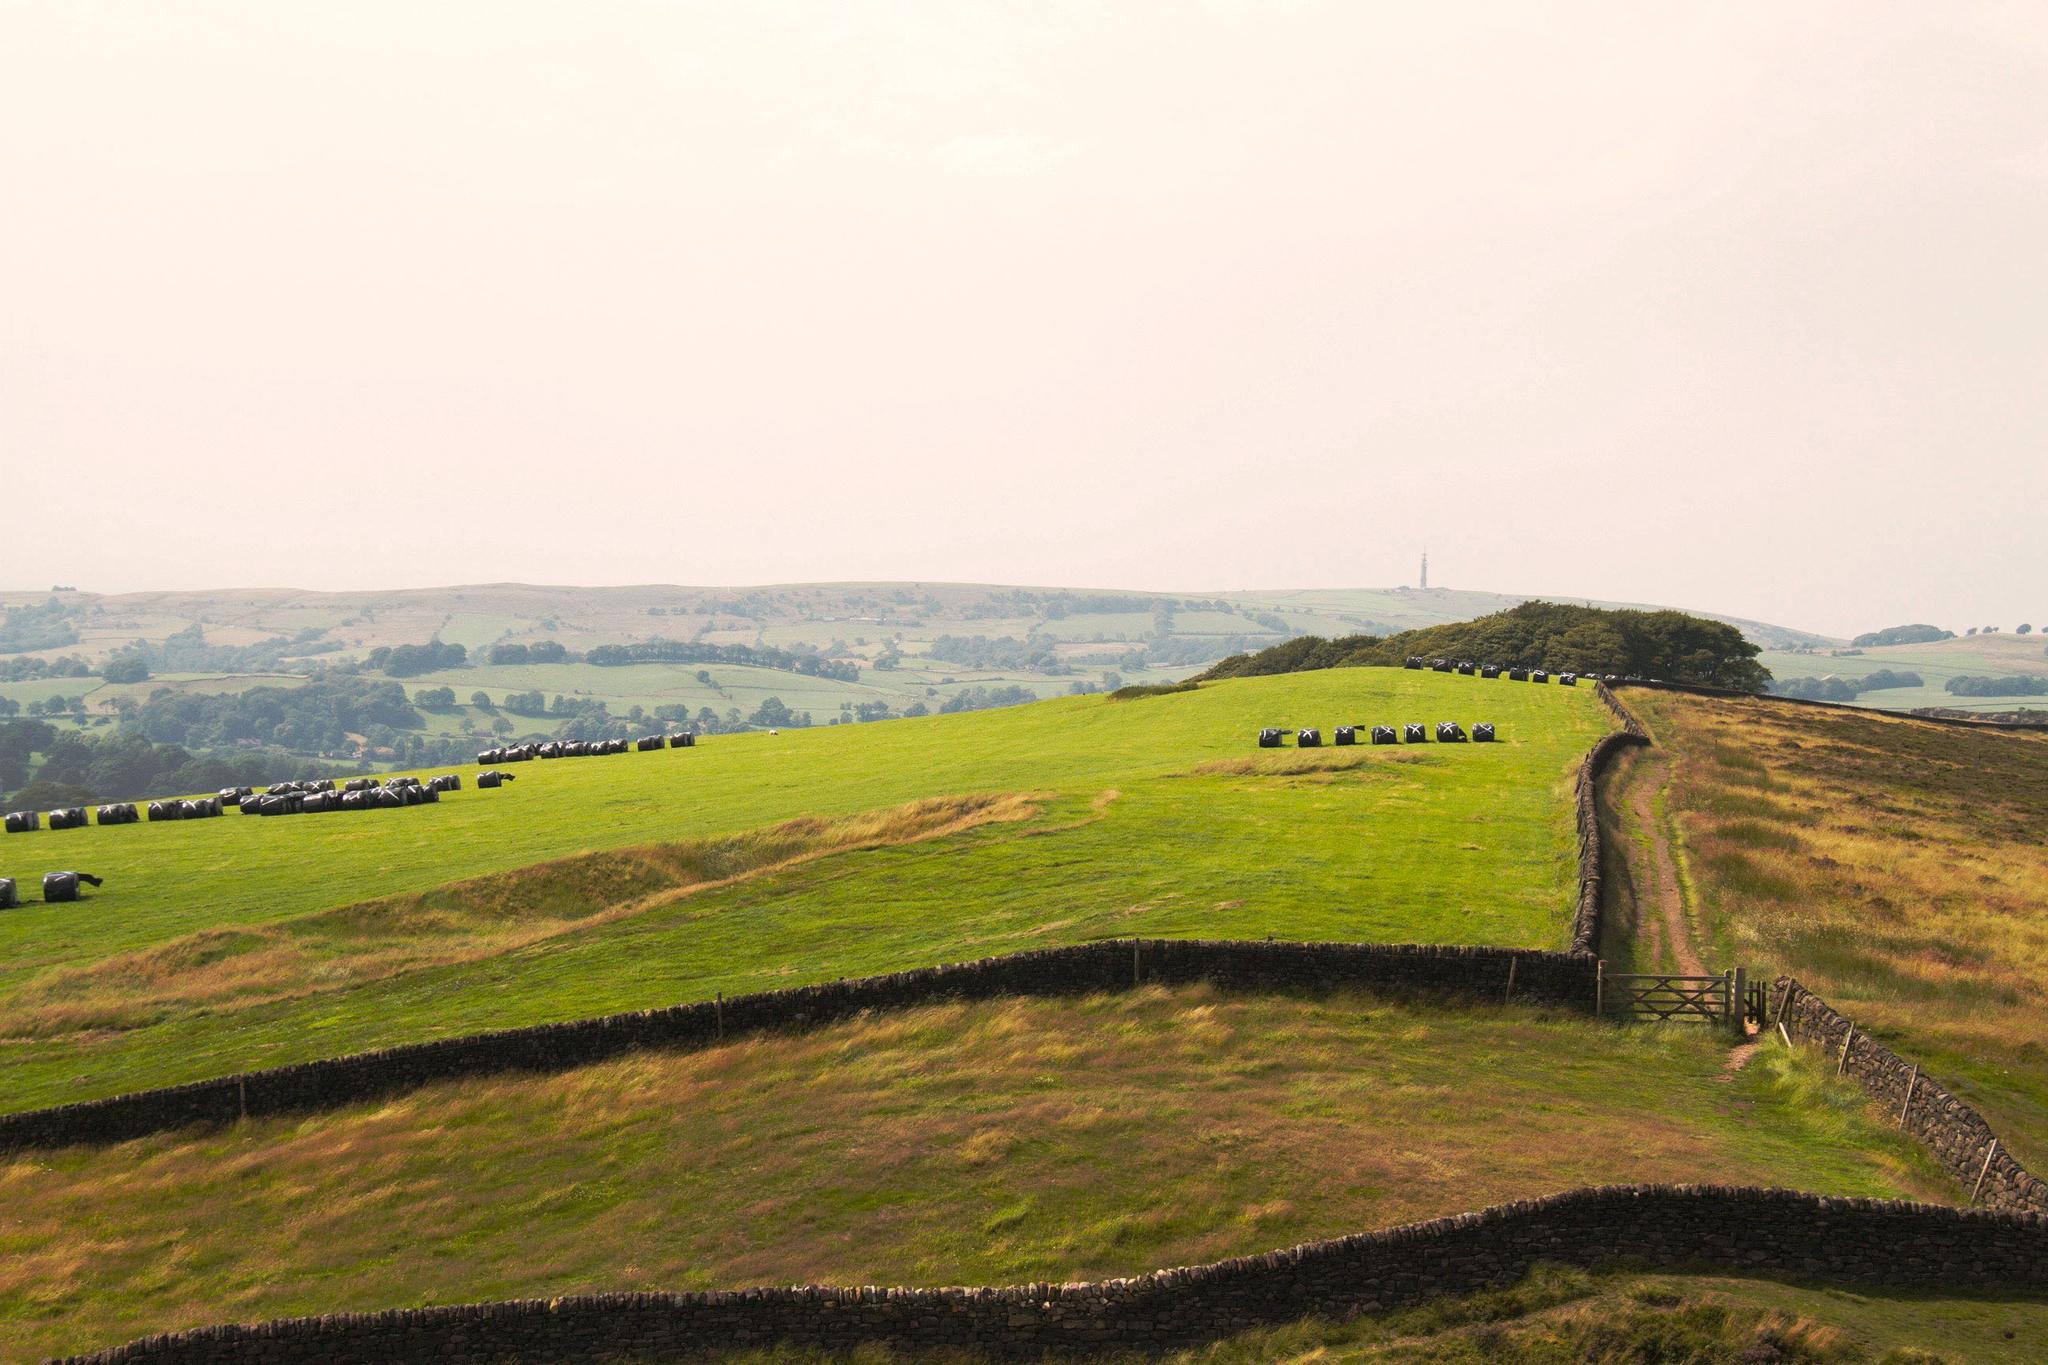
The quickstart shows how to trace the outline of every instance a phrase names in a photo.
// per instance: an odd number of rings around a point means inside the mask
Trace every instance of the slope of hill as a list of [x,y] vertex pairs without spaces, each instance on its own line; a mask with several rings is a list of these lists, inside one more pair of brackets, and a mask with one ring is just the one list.
[[0,1166],[9,1255],[0,1267],[0,1355],[12,1360],[222,1320],[607,1290],[728,1288],[761,1283],[1008,1283],[1096,1278],[1203,1261],[1615,1179],[1788,1183],[1845,1196],[1946,1192],[1811,1056],[1775,1057],[1720,1085],[1721,1049],[1702,1033],[1625,1032],[1523,1009],[1456,1012],[1356,998],[1248,998],[1199,989],[927,1009],[689,1055],[648,1054],[555,1077],[455,1083],[318,1117],[250,1121],[226,1132],[159,1136],[111,1149],[72,1149]]
[[[2014,1153],[2035,1169],[2048,1168],[2048,865],[2040,834],[2048,820],[2048,736],[1971,729],[1762,700],[1732,701],[1625,688],[1626,701],[1655,735],[1657,760],[1642,756],[1620,768],[1615,806],[1650,813],[1676,843],[1684,911],[1702,952],[1790,972],[1978,1107]],[[1655,788],[1636,801],[1627,786],[1645,780]]]
[[[48,830],[0,837],[0,858],[27,877],[61,864],[105,875],[107,886],[82,905],[29,906],[0,918],[0,1039],[0,1108],[29,1107],[400,1042],[1119,936],[1380,940],[1563,947],[1576,868],[1569,781],[1580,755],[1611,723],[1590,693],[1384,669],[1235,682],[1130,702],[1083,696],[991,713],[705,740],[697,748],[519,765],[514,785],[399,811]],[[1263,751],[1253,745],[1260,725],[1494,720],[1499,744]],[[569,862],[421,897],[444,882],[566,857]],[[673,845],[638,856],[574,856],[658,841]]]

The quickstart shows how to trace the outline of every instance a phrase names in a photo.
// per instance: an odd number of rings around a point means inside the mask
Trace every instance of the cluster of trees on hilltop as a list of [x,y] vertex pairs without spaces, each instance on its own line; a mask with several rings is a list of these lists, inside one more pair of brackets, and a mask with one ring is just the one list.
[[1440,657],[1580,673],[1632,675],[1742,691],[1759,691],[1770,681],[1771,673],[1755,660],[1760,649],[1732,626],[1679,612],[1597,608],[1533,601],[1474,620],[1423,628],[1383,638],[1361,635],[1331,640],[1308,635],[1257,653],[1226,659],[1200,676],[1202,680],[1361,665],[1398,666],[1409,656]]
[[487,661],[494,665],[512,665],[532,663],[554,663],[567,661],[572,657],[570,651],[557,641],[545,640],[530,644],[500,643],[491,647]]
[[941,635],[931,642],[926,653],[927,658],[972,669],[1010,672],[1029,671],[1059,676],[1071,670],[1056,656],[1057,642],[1048,635],[1033,634],[1021,641],[1011,636],[998,637]]
[[[7,809],[48,809],[61,806],[213,791],[226,786],[259,786],[294,778],[341,777],[363,769],[359,766],[336,767],[274,750],[255,750],[227,755],[197,756],[178,746],[155,744],[133,732],[97,738],[31,721],[0,723],[0,792],[13,792],[3,803]],[[28,781],[31,760],[36,753],[44,756],[33,782]]]
[[93,675],[92,667],[75,656],[65,655],[52,659],[30,656],[22,656],[0,660],[0,682],[89,677]]
[[123,727],[154,742],[213,750],[249,746],[274,747],[312,755],[349,755],[355,751],[349,736],[422,729],[425,723],[400,684],[334,675],[293,687],[263,686],[232,694],[206,694],[160,690],[142,704],[123,707]]

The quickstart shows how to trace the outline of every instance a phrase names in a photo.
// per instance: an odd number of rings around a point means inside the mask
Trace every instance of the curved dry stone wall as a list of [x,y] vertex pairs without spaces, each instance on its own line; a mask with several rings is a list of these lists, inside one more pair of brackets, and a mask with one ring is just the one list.
[[1594,693],[1623,727],[1597,741],[1579,766],[1574,787],[1574,804],[1578,838],[1578,889],[1572,925],[1570,953],[1584,956],[1597,956],[1602,932],[1603,896],[1602,878],[1603,850],[1598,804],[1599,780],[1618,752],[1651,743],[1646,730],[1604,683],[1595,683]]
[[1771,1002],[1790,1039],[1817,1045],[1878,1104],[1900,1119],[1902,1129],[1917,1140],[1973,1194],[1973,1202],[1993,1208],[2048,1214],[2048,1185],[2010,1155],[1981,1115],[1919,1069],[1856,1027],[1851,1021],[1789,977],[1780,977],[1773,983]]
[[1355,989],[1384,995],[1443,994],[1517,1001],[1592,1011],[1597,967],[1589,958],[1536,951],[1457,946],[1128,939],[1033,951],[970,962],[671,1007],[422,1043],[44,1109],[0,1115],[0,1150],[119,1141],[189,1125],[226,1123],[244,1117],[328,1109],[450,1079],[513,1071],[558,1072],[649,1048],[694,1049],[744,1035],[814,1029],[870,1012],[1016,996],[1061,997],[1121,990],[1137,984],[1211,984],[1230,991],[1324,993]]
[[1540,1261],[1596,1266],[1620,1262],[1655,1270],[1699,1269],[1857,1284],[1982,1291],[2048,1290],[2048,1217],[1890,1201],[1828,1198],[1786,1191],[1696,1186],[1634,1186],[1591,1189],[1255,1256],[1095,1283],[975,1289],[799,1288],[684,1294],[618,1294],[323,1316],[167,1334],[68,1361],[64,1365],[223,1365],[227,1362],[497,1362],[589,1362],[786,1345],[830,1351],[876,1342],[900,1350],[951,1348],[1007,1358],[1093,1355],[1107,1350],[1152,1351],[1195,1345],[1264,1324],[1396,1307],[1513,1282]]

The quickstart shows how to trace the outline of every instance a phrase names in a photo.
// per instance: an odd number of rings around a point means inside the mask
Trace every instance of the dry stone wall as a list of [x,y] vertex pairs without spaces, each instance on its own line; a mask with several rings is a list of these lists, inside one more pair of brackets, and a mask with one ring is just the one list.
[[1622,729],[1602,737],[1584,757],[1575,779],[1574,802],[1579,851],[1578,888],[1571,933],[1570,953],[1590,957],[1598,955],[1602,930],[1603,890],[1602,881],[1603,847],[1598,805],[1599,779],[1621,750],[1650,744],[1648,732],[1604,683],[1595,683],[1594,693],[1621,724]]
[[1121,990],[1137,984],[1211,984],[1230,991],[1422,993],[1505,1000],[1511,985],[1515,1000],[1592,1011],[1596,968],[1591,959],[1563,954],[1482,947],[1198,940],[1113,940],[665,1008],[474,1035],[235,1075],[203,1082],[0,1116],[0,1150],[119,1141],[195,1124],[221,1124],[241,1118],[334,1108],[449,1079],[507,1072],[557,1072],[649,1048],[694,1049],[742,1035],[814,1029],[875,1011],[1017,996],[1058,997]]
[[789,1288],[716,1293],[599,1295],[304,1318],[161,1335],[65,1362],[69,1365],[203,1365],[380,1361],[404,1365],[669,1359],[779,1343],[825,1351],[878,1343],[900,1350],[952,1348],[999,1358],[1073,1357],[1113,1350],[1160,1352],[1306,1316],[1383,1310],[1513,1282],[1540,1261],[1592,1266],[1622,1262],[1648,1269],[1726,1271],[1863,1285],[1984,1291],[2048,1290],[2048,1217],[1890,1201],[1828,1198],[1786,1191],[1698,1186],[1602,1187],[1250,1257],[1096,1283],[973,1289]]
[[1912,1064],[1890,1050],[1790,977],[1780,977],[1774,983],[1770,999],[1790,1039],[1820,1046],[1879,1105],[1903,1120],[1900,1127],[1917,1140],[1986,1207],[2048,1214],[2048,1184],[2032,1174],[2006,1150],[1981,1114]]

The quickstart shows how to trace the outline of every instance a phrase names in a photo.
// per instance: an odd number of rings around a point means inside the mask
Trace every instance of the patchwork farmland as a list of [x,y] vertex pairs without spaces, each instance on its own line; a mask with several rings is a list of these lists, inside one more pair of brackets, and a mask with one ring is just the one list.
[[[1706,1027],[1627,1028],[1524,994],[1421,996],[1142,980],[1066,998],[953,1001],[534,1074],[487,1073],[311,1111],[0,1155],[9,1255],[0,1279],[0,1354],[68,1354],[215,1322],[621,1291],[713,1291],[766,1283],[1030,1283],[1140,1274],[1612,1182],[1791,1187],[1827,1195],[1967,1204],[1971,1192],[1813,1050],[1730,1040]],[[1162,696],[1065,698],[1007,710],[864,726],[704,738],[696,748],[517,765],[513,784],[371,817],[328,815],[41,831],[0,841],[7,870],[55,861],[105,878],[76,906],[29,904],[0,916],[0,1108],[14,1113],[352,1053],[1040,949],[1129,939],[1421,943],[1561,952],[1569,944],[1580,852],[1572,799],[1583,755],[1618,722],[1592,690],[1399,669],[1345,668],[1220,682]],[[1612,1278],[1540,1267],[1502,1298],[1449,1301],[1426,1323],[1389,1302],[1347,1328],[1309,1322],[1223,1342],[1206,1359],[1378,1359],[1385,1333],[1430,1339],[1447,1360],[1474,1346],[1465,1323],[1495,1316],[1527,1343],[1688,1330],[1731,1360],[1793,1319],[1819,1359],[1935,1342],[1879,1292],[1849,1304],[1745,1281]],[[1628,796],[1647,756],[1740,766],[1738,738],[1703,739],[1679,714],[1700,700],[1622,688],[1657,742],[1603,779],[1617,844],[1636,841]],[[1494,723],[1494,744],[1258,748],[1259,729]],[[2048,1309],[1981,1290],[1941,1307],[1952,1341],[2042,1340]],[[1812,975],[1821,963],[1773,938],[1739,936],[1705,907],[1680,920],[1695,954]],[[1603,952],[1629,966],[1654,878],[1645,872],[1609,919]],[[1674,856],[1695,896],[1731,895],[1736,865],[1686,843]],[[2032,749],[1983,747],[1976,761],[2027,768]],[[197,1337],[134,1358],[212,1359]],[[1968,734],[1970,745],[2039,745],[2025,736]]]

